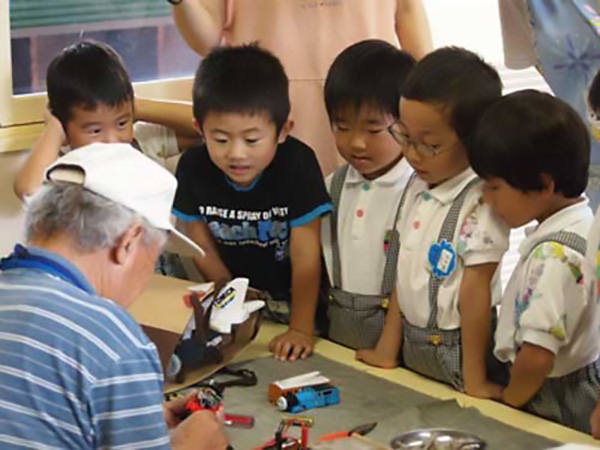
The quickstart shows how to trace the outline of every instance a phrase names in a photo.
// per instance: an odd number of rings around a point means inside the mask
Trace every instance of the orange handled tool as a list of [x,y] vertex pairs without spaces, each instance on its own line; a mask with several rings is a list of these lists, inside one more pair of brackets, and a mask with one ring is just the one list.
[[318,442],[324,442],[336,440],[345,438],[351,436],[355,434],[359,435],[364,436],[373,430],[376,426],[378,422],[374,422],[370,423],[367,423],[348,430],[341,431],[333,433],[323,436],[318,439]]

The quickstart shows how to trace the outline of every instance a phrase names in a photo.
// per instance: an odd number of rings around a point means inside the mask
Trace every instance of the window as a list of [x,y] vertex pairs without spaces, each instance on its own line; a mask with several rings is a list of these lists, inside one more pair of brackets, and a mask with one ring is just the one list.
[[[0,30],[7,39],[0,43],[0,66],[9,68],[0,80],[0,135],[4,137],[9,133],[9,139],[3,139],[0,143],[0,151],[24,148],[23,143],[30,144],[31,138],[39,132],[39,128],[31,125],[41,121],[45,99],[45,75],[48,64],[61,49],[81,39],[93,39],[111,44],[123,58],[139,95],[188,100],[191,94],[190,79],[200,60],[184,43],[174,25],[171,16],[171,6],[164,0],[11,0],[0,4]],[[20,135],[16,142],[10,139],[10,135]]]

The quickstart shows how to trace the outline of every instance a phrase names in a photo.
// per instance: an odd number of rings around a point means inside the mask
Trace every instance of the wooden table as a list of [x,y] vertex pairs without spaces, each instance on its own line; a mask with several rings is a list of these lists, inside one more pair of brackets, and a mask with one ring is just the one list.
[[[476,407],[481,413],[506,424],[559,442],[584,444],[600,446],[600,441],[594,440],[591,436],[571,429],[494,401],[477,399],[458,392],[446,385],[428,379],[406,369],[401,368],[389,369],[379,369],[368,366],[354,359],[354,351],[324,339],[318,339],[315,348],[315,353],[353,368],[404,386],[432,397],[444,400],[454,399],[462,406]],[[284,331],[286,327],[268,322],[263,322],[260,332],[255,341],[236,358],[233,362],[240,362],[262,357],[269,356],[268,344],[272,337]]]
[[[315,348],[316,353],[350,367],[407,387],[411,389],[441,400],[455,399],[462,406],[475,407],[483,414],[511,426],[560,442],[586,444],[600,446],[600,441],[595,441],[590,436],[490,400],[480,400],[458,392],[443,384],[430,380],[403,368],[389,369],[376,369],[355,360],[353,351],[324,339],[318,339]],[[134,305],[131,311],[135,317],[148,324],[158,324],[176,333],[186,322],[189,312],[181,303],[181,299],[187,288],[192,282],[155,276],[147,290]],[[273,337],[287,329],[283,326],[263,321],[260,332],[254,342],[244,350],[233,361],[240,362],[270,355],[268,344]],[[154,308],[164,308],[165,303],[169,304],[165,311],[159,312]]]

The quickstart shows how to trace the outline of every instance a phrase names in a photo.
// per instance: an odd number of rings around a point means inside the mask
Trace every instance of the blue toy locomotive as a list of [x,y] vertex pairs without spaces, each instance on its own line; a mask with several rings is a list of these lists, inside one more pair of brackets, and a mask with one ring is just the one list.
[[289,391],[280,396],[277,400],[276,404],[279,410],[292,413],[297,413],[309,409],[323,407],[340,403],[339,389],[331,384],[322,384],[303,388],[293,391]]

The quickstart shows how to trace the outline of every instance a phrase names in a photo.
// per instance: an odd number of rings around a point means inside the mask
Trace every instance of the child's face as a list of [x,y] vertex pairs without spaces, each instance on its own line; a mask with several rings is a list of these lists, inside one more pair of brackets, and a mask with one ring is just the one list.
[[400,103],[401,113],[401,125],[405,134],[404,137],[408,143],[404,148],[404,156],[420,178],[430,185],[437,185],[455,176],[467,168],[469,164],[465,149],[455,132],[448,122],[447,113],[443,111],[441,107],[431,104],[402,98]]
[[512,228],[518,228],[530,222],[535,219],[539,219],[543,211],[545,203],[542,192],[523,192],[513,187],[504,180],[496,177],[491,177],[485,181],[483,192],[484,201],[489,204],[496,213]]
[[592,136],[594,137],[596,141],[600,141],[600,110],[595,111],[588,102],[587,112],[588,110],[588,120]]
[[290,125],[286,123],[278,136],[274,124],[268,114],[257,114],[227,113],[210,112],[206,116],[201,128],[197,127],[204,137],[211,160],[222,171],[235,183],[240,186],[250,186],[256,179],[268,166],[275,156],[278,144],[284,142],[288,134]]
[[133,139],[133,103],[129,100],[115,107],[110,107],[106,105],[100,104],[94,109],[87,109],[80,106],[75,106],[71,108],[71,117],[67,122],[65,131],[70,147],[74,149],[96,142],[105,143],[130,143]]
[[386,173],[401,157],[402,151],[401,147],[388,132],[388,128],[394,121],[394,117],[383,113],[377,109],[361,106],[358,110],[354,108],[348,108],[336,114],[332,123],[332,127],[337,147],[341,156],[367,179],[373,179]]

